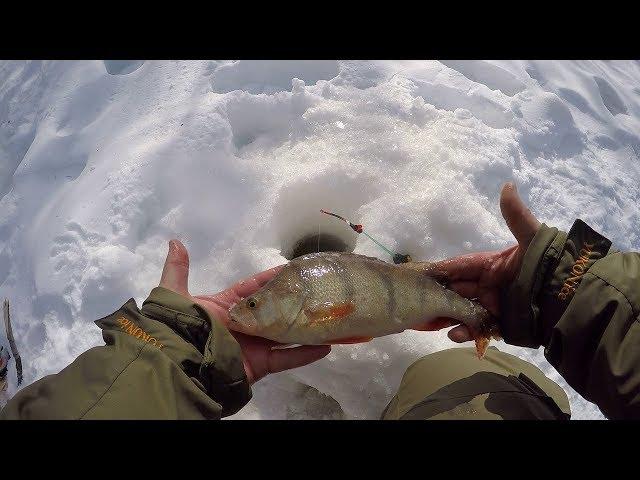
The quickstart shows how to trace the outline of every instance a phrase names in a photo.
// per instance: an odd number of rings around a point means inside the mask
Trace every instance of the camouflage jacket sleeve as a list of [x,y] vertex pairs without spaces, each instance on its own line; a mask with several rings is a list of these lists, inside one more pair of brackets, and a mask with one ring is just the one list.
[[543,224],[527,250],[517,279],[503,295],[501,329],[506,342],[535,348],[544,345],[545,356],[572,387],[588,400],[598,405],[602,412],[609,418],[640,418],[640,254],[608,251],[612,243],[580,220],[576,220],[568,234]]
[[0,413],[2,419],[214,419],[235,413],[247,403],[251,394],[244,369],[239,345],[224,327],[209,316],[203,308],[177,293],[159,287],[154,289],[140,311],[132,298],[120,310],[96,322],[103,331],[105,346],[95,347],[80,355],[74,362],[57,374],[48,376],[21,390]]

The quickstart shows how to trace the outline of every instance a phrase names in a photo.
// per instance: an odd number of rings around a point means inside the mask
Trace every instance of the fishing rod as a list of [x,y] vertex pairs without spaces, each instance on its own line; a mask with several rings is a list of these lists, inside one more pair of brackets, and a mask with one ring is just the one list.
[[352,230],[359,234],[363,234],[371,240],[382,249],[391,256],[395,264],[411,262],[411,258],[409,255],[405,255],[395,252],[390,249],[386,247],[366,232],[364,230],[362,224],[355,224],[351,222],[345,218],[335,213],[331,212],[321,209],[320,211],[325,214],[335,217],[343,221],[349,225]]

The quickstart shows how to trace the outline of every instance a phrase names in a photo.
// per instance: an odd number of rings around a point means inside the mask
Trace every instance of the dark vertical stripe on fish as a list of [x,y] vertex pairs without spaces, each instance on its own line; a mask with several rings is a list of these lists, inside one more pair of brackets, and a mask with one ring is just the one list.
[[326,257],[324,260],[330,265],[334,274],[339,281],[342,297],[339,301],[346,303],[350,302],[353,298],[353,289],[350,284],[347,266],[337,258]]
[[419,294],[420,302],[419,300],[420,310],[421,313],[426,311],[426,299],[427,285],[423,276],[417,277],[418,288],[420,293]]
[[303,268],[300,265],[293,263],[288,264],[293,268],[295,268],[295,272],[297,277],[299,278],[303,285],[305,290],[307,293],[311,292],[311,286],[307,279]]
[[332,263],[336,264],[340,270],[341,276],[343,280],[343,285],[346,291],[347,303],[352,302],[355,294],[355,289],[351,277],[351,270],[353,269],[343,262],[339,260],[333,261],[332,259]]
[[421,274],[418,278],[419,278],[421,310],[423,312],[429,311],[431,307],[428,303],[429,298],[428,295],[431,292],[437,292],[437,288],[439,287],[445,290],[444,287],[432,278],[426,275]]
[[371,265],[367,264],[367,268],[371,271],[375,271],[376,275],[381,278],[387,290],[387,294],[389,299],[389,313],[392,320],[395,320],[396,307],[395,290],[394,284],[392,279],[388,272],[384,272],[375,265]]

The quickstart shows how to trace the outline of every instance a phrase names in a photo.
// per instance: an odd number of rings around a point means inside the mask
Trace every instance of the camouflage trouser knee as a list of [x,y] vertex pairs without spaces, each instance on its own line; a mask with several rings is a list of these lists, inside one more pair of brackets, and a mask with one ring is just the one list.
[[570,419],[570,409],[567,396],[561,387],[547,377],[535,366],[519,358],[491,347],[482,361],[476,357],[475,348],[455,348],[430,354],[420,359],[407,369],[397,392],[383,412],[382,419],[484,419]]

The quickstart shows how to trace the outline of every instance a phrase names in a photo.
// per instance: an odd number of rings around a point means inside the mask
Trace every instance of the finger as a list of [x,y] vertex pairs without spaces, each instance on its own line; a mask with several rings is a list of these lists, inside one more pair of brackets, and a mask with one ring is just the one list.
[[198,295],[193,297],[201,302],[205,302],[210,305],[212,304],[224,309],[229,309],[234,305],[242,300],[232,289],[227,289],[215,295]]
[[514,182],[506,182],[502,189],[500,201],[500,208],[507,225],[520,245],[527,246],[533,238],[539,227],[540,223],[526,206],[518,194]]
[[325,357],[331,350],[330,345],[318,345],[316,346],[303,346],[285,349],[279,349],[271,350],[268,357],[268,368],[270,373],[274,373],[306,365]]
[[231,330],[230,332],[238,342],[243,348],[253,349],[257,348],[264,349],[279,348],[284,347],[288,344],[283,344],[266,338],[249,335],[239,332]]
[[228,308],[242,300],[242,298],[252,294],[263,286],[281,270],[284,265],[281,265],[259,273],[247,279],[239,281],[231,287],[214,295],[197,295],[193,297],[203,301],[212,302],[221,307]]
[[479,278],[488,266],[496,252],[481,252],[475,253],[467,254],[451,258],[434,263],[430,268],[438,271],[439,275],[450,281],[461,280],[469,280]]
[[233,285],[230,289],[240,297],[243,298],[252,294],[258,290],[276,275],[285,265],[280,265],[259,273],[240,281]]
[[457,343],[461,343],[473,340],[473,338],[467,327],[463,325],[459,325],[448,332],[448,337],[453,341]]
[[192,297],[198,299],[200,299],[206,301],[214,301],[218,298],[217,297],[216,295],[196,295]]
[[229,324],[231,323],[231,319],[229,315],[229,306],[225,305],[218,301],[211,301],[213,300],[195,296],[197,297],[193,297],[198,304],[204,308],[214,318],[221,322],[225,327],[229,328]]
[[169,248],[162,274],[159,286],[163,287],[181,294],[188,294],[188,286],[189,258],[188,253],[185,247],[180,241],[174,239],[169,242]]
[[480,293],[480,286],[477,281],[463,280],[458,280],[460,281],[455,281],[448,284],[448,288],[454,291],[460,295],[466,298],[475,298],[479,297]]

